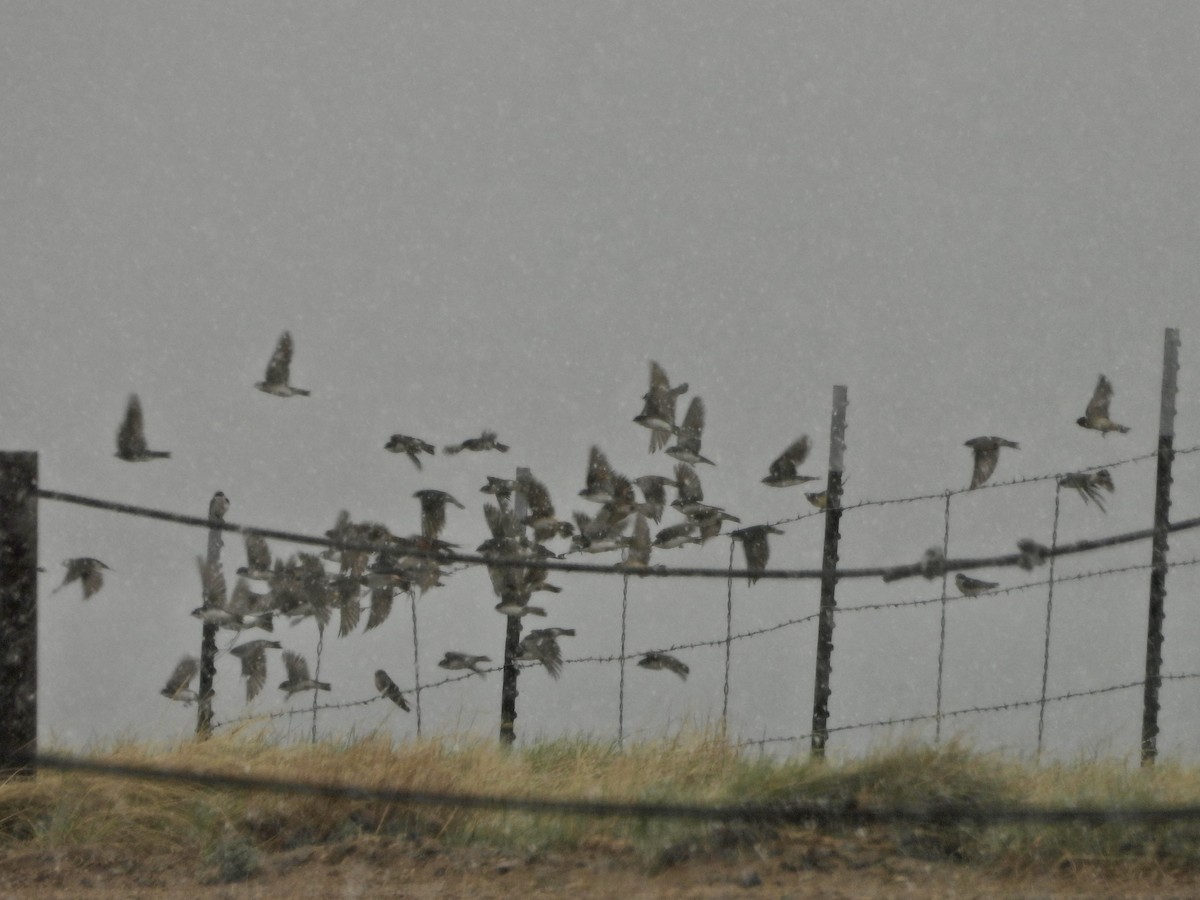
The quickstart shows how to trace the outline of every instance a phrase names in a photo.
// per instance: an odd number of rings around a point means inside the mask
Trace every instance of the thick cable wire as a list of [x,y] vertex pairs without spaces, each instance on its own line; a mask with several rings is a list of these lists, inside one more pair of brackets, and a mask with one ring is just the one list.
[[1036,755],[1040,757],[1043,747],[1044,724],[1051,638],[1052,613],[1055,579],[1054,581],[1055,558],[1053,553],[1056,546],[1060,516],[1061,496],[1062,485],[1059,481],[1056,486],[1051,542],[1051,554],[1048,565],[1048,580],[1045,626],[1042,675],[1041,684],[1041,700],[1039,708]]

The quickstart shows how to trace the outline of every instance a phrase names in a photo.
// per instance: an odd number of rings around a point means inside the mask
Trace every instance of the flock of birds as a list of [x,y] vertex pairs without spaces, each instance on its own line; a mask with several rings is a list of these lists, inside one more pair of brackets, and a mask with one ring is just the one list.
[[[580,553],[623,552],[619,566],[647,568],[652,552],[705,542],[741,519],[706,501],[696,466],[716,464],[701,453],[706,405],[693,395],[681,422],[676,423],[676,401],[690,389],[686,382],[672,386],[664,369],[651,360],[649,386],[634,422],[650,430],[649,452],[663,451],[675,460],[672,476],[649,474],[630,479],[614,470],[598,445],[590,448],[581,499],[599,506],[595,513],[574,512],[571,522],[558,517],[547,487],[522,468],[514,479],[489,476],[480,490],[496,500],[482,506],[491,537],[476,549],[484,557],[501,615],[547,617],[546,608],[531,603],[534,593],[562,591],[548,581],[549,570],[521,563]],[[441,586],[442,567],[458,546],[442,540],[447,506],[466,507],[446,491],[425,488],[413,494],[420,504],[421,534],[400,538],[379,522],[354,522],[344,510],[326,536],[344,548],[273,558],[264,537],[245,534],[246,560],[230,593],[220,567],[198,559],[204,603],[191,614],[207,624],[234,632],[236,641],[249,628],[272,633],[277,615],[297,623],[311,616],[323,632],[337,610],[339,637],[351,633],[367,611],[366,632],[387,620],[397,591],[411,596]],[[287,678],[278,687],[288,697],[300,692],[332,690],[331,684],[314,679],[305,658],[273,639],[257,638],[226,648],[240,661],[249,703],[267,683],[267,650],[281,650]],[[550,627],[530,630],[521,640],[515,658],[541,664],[553,679],[560,677],[563,660],[558,639],[576,636],[574,628]],[[141,403],[132,394],[117,435],[117,458],[133,462],[170,458],[169,452],[148,448]],[[817,480],[799,471],[811,452],[808,436],[800,436],[772,461],[761,483],[778,489]],[[310,396],[310,391],[289,384],[293,344],[290,332],[281,334],[258,390],[277,397]],[[751,584],[770,561],[769,536],[784,532],[766,523],[723,532],[742,544]],[[974,453],[970,488],[982,486],[997,469],[1001,448],[1019,449],[1019,443],[997,436],[980,436],[964,442]],[[1113,386],[1102,374],[1078,426],[1105,434],[1130,430],[1109,418]],[[55,592],[78,579],[86,600],[100,590],[107,565],[93,557],[64,560],[67,573]],[[1059,482],[1105,510],[1099,490],[1115,491],[1110,472],[1103,470],[1065,475]],[[190,685],[200,670],[198,658],[183,657],[160,692],[171,700],[192,703],[198,696]],[[437,455],[434,445],[417,437],[393,433],[383,449],[407,456],[420,471],[423,455]],[[493,431],[442,448],[445,454],[509,451]],[[483,675],[488,656],[448,649],[438,666]],[[637,665],[688,677],[688,665],[665,651],[643,653]],[[402,691],[382,668],[374,676],[376,691],[404,710],[410,709]],[[962,594],[974,596],[1000,586],[958,573],[955,581]],[[1022,564],[1029,568],[1045,559],[1048,549],[1032,541],[1021,541]],[[941,549],[931,547],[918,567],[930,579],[941,572]],[[219,490],[210,501],[209,518],[222,521],[230,503]],[[682,518],[651,533],[650,521],[659,527],[668,507]],[[813,507],[827,508],[825,491],[804,494]],[[559,539],[570,543],[560,554],[546,545]]]

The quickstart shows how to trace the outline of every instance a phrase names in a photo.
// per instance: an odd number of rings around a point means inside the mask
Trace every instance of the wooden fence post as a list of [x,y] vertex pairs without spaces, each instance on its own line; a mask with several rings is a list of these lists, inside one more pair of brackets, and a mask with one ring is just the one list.
[[[520,616],[506,616],[506,631],[502,679],[500,740],[503,745],[512,745],[515,741],[516,700],[518,695],[517,679],[519,671],[515,658],[521,638],[522,625]],[[513,499],[515,516],[518,522],[522,522],[529,514],[527,501],[522,491],[514,491]],[[531,470],[527,468],[517,468],[516,473],[518,481],[523,477],[531,477]]]
[[27,757],[37,754],[37,618],[38,457],[37,452],[0,452],[0,651],[0,783],[15,775],[34,776],[37,768]]
[[[204,623],[202,627],[198,697],[198,716],[196,730],[197,736],[205,739],[211,736],[212,730],[214,689],[217,625]],[[222,530],[212,527],[208,532],[206,562],[208,569],[215,573],[220,571],[220,550],[223,545]],[[210,503],[209,516],[223,520],[224,512]],[[208,598],[206,594],[202,602],[202,606],[208,606]]]

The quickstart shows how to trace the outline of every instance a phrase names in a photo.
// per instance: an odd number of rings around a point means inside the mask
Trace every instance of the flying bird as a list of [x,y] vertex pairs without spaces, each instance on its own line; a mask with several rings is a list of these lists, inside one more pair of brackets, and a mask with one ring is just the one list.
[[436,539],[444,528],[446,519],[445,508],[448,502],[462,509],[466,508],[452,496],[444,491],[431,489],[424,489],[414,493],[414,497],[420,500],[421,506],[421,521],[422,535],[427,539]]
[[1052,551],[1048,547],[1030,539],[1022,539],[1016,542],[1020,556],[1018,562],[1021,568],[1028,571],[1044,563],[1049,557]]
[[283,657],[287,673],[287,679],[279,684],[279,689],[285,691],[288,697],[295,693],[312,690],[318,690],[331,691],[331,684],[313,680],[309,673],[307,662],[303,656],[292,651],[284,651]]
[[223,520],[225,515],[229,508],[230,503],[224,492],[216,491],[210,501],[209,512],[209,518]]
[[442,660],[438,663],[439,667],[449,670],[461,670],[468,669],[481,676],[485,676],[485,671],[479,668],[479,664],[491,661],[489,657],[480,655],[472,655],[454,651],[446,651]]
[[479,452],[493,450],[504,453],[511,448],[497,440],[497,432],[484,430],[478,438],[469,438],[456,445],[448,445],[444,447],[444,453],[453,455],[465,450]]
[[487,484],[480,489],[481,492],[494,495],[502,508],[507,507],[517,483],[513,480],[491,476],[487,476]]
[[524,660],[531,660],[541,662],[550,676],[556,680],[560,677],[562,665],[562,655],[557,640],[557,635],[548,630],[533,630],[521,640],[513,658]]
[[633,479],[633,483],[642,491],[644,502],[638,507],[645,515],[654,520],[656,524],[660,523],[662,514],[666,505],[666,486],[676,487],[676,482],[664,476],[656,475],[644,475]]
[[267,675],[266,649],[281,649],[282,645],[278,641],[255,639],[231,648],[229,652],[241,661],[241,676],[247,679],[246,688],[246,702],[251,701],[261,690],[265,684]]
[[690,670],[688,666],[676,657],[663,652],[652,651],[644,654],[637,664],[640,667],[650,670],[666,670],[671,671],[678,675],[681,679],[686,680]]
[[671,434],[676,432],[675,417],[676,397],[688,391],[688,383],[683,383],[671,388],[666,372],[654,361],[650,361],[650,384],[648,392],[643,396],[645,402],[642,412],[632,420],[636,423],[651,429],[650,448],[651,453],[664,448],[669,441]]
[[392,453],[406,453],[418,470],[422,469],[422,464],[418,454],[423,452],[432,455],[436,453],[433,445],[419,438],[398,434],[393,434],[384,448]]
[[197,693],[190,688],[190,683],[199,671],[199,660],[191,656],[185,656],[179,662],[160,692],[164,697],[189,705],[198,699]]
[[1106,468],[1093,472],[1080,472],[1067,474],[1058,479],[1058,484],[1062,487],[1074,488],[1079,494],[1085,503],[1095,502],[1102,512],[1106,512],[1102,497],[1099,492],[1102,487],[1110,493],[1115,492],[1115,486],[1110,473]]
[[265,538],[258,534],[252,533],[245,533],[244,538],[247,560],[247,565],[236,570],[236,574],[252,580],[269,581],[272,576],[272,563],[270,551]]
[[289,384],[291,359],[293,354],[293,344],[290,332],[286,331],[280,336],[273,354],[267,366],[263,381],[256,383],[256,389],[278,397],[309,396],[311,391],[294,387]]
[[1085,415],[1076,420],[1077,424],[1084,428],[1100,431],[1103,437],[1110,432],[1127,433],[1131,430],[1128,426],[1118,424],[1112,421],[1109,416],[1109,408],[1114,392],[1111,384],[1105,376],[1101,374],[1085,411]]
[[117,458],[128,461],[144,461],[159,458],[170,458],[170,452],[149,450],[144,432],[144,419],[141,405],[137,394],[131,394],[128,401],[126,413],[117,435]]
[[701,463],[715,465],[712,461],[701,455],[701,442],[705,419],[705,406],[701,397],[694,397],[689,405],[682,424],[677,431],[675,446],[667,448],[666,452],[676,459],[693,465]]
[[50,593],[56,593],[77,579],[81,582],[84,600],[88,599],[100,590],[103,584],[102,570],[112,570],[107,565],[98,559],[88,557],[65,559],[62,564],[66,567],[66,571],[63,582]]
[[956,585],[963,595],[972,597],[995,589],[999,587],[999,583],[976,579],[959,572],[955,576],[955,581]]
[[586,477],[586,487],[578,493],[583,499],[602,504],[611,501],[614,495],[613,471],[606,457],[598,446],[593,445],[590,449]]
[[632,536],[625,538],[626,553],[624,563],[626,567],[644,568],[648,566],[652,550],[648,521],[640,510],[635,520]]
[[526,615],[547,616],[547,611],[543,607],[530,606],[528,593],[514,591],[505,593],[501,598],[501,602],[494,607],[497,612],[510,617],[520,618]]
[[410,711],[410,707],[398,686],[383,669],[377,669],[374,675],[374,681],[376,688],[382,696],[390,700],[406,712]]
[[558,519],[548,491],[542,483],[524,471],[520,470],[515,489],[524,496],[530,512],[522,523],[533,529],[536,540],[540,543],[556,536],[569,537],[574,533],[574,527],[568,522],[564,522]]
[[251,592],[247,581],[239,576],[232,596],[228,597],[225,579],[219,565],[211,566],[201,557],[196,557],[202,583],[204,603],[190,614],[206,624],[237,631],[247,628],[257,627],[269,632],[273,631],[273,613],[266,610],[262,603],[269,595],[256,595]]
[[751,573],[748,579],[748,583],[752,584],[757,581],[760,573],[765,570],[769,557],[768,534],[783,535],[783,531],[770,525],[757,525],[729,532],[731,539],[742,541],[747,567]]
[[805,476],[798,473],[798,466],[802,465],[807,458],[810,450],[809,440],[807,436],[802,436],[791,444],[770,464],[768,476],[762,479],[762,483],[775,487],[784,487],[803,484],[812,481],[817,480],[817,476]]
[[985,483],[994,471],[998,462],[1000,447],[1019,449],[1019,444],[1001,437],[993,436],[979,436],[966,441],[964,445],[972,448],[974,456],[973,474],[971,479],[970,488],[974,489]]

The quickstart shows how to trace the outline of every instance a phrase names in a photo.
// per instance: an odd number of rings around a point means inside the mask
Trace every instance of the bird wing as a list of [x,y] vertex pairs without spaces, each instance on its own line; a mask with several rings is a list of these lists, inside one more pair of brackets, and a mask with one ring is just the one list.
[[1088,420],[1108,418],[1110,402],[1114,393],[1111,384],[1104,375],[1100,375],[1095,389],[1086,409],[1085,416]]
[[554,516],[554,509],[548,491],[544,485],[530,475],[522,473],[518,481],[518,487],[525,496],[531,515],[534,519],[543,518],[549,518]]
[[586,487],[589,492],[607,490],[611,488],[612,472],[609,462],[598,446],[592,446],[589,453],[589,460],[586,481]]
[[283,656],[289,682],[294,683],[310,680],[307,663],[304,657],[299,654],[292,651],[284,651]]
[[677,485],[678,499],[684,502],[701,502],[704,496],[699,476],[692,467],[685,463],[677,463],[675,470],[676,481]]
[[190,682],[199,670],[199,662],[197,658],[186,655],[176,666],[168,680],[164,690],[173,697],[187,688]]
[[202,584],[202,590],[205,606],[225,608],[227,604],[227,588],[224,576],[219,565],[211,566],[201,557],[197,557],[198,566]]
[[271,555],[265,538],[257,534],[246,534],[244,538],[248,568],[257,572],[269,571],[271,566]]
[[242,657],[242,674],[247,678],[246,691],[246,698],[247,702],[253,699],[261,690],[265,684],[267,675],[265,646],[259,644]]
[[977,446],[973,448],[974,454],[974,465],[971,483],[971,489],[983,484],[994,472],[998,462],[999,450],[998,446],[981,447]]
[[293,351],[293,345],[290,332],[286,331],[280,337],[272,356],[267,366],[264,381],[268,384],[287,384],[289,377],[289,369]]
[[653,395],[669,393],[670,389],[669,379],[666,372],[656,361],[650,360],[650,373],[649,394]]
[[384,622],[391,612],[393,604],[393,593],[390,587],[372,589],[370,603],[370,610],[364,631],[371,630]]
[[679,446],[688,446],[698,451],[705,422],[705,408],[702,398],[694,397],[689,405],[680,429],[678,440]]
[[118,449],[123,456],[134,456],[144,454],[147,449],[147,444],[144,434],[144,425],[142,408],[137,394],[130,394],[125,417],[120,427],[117,439]]

